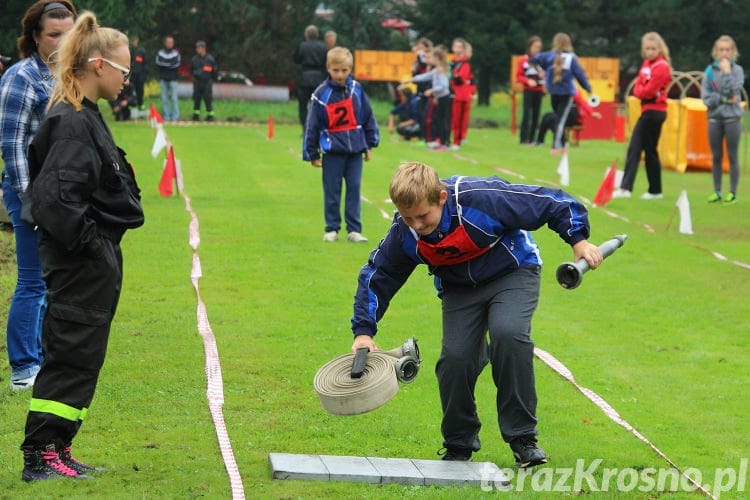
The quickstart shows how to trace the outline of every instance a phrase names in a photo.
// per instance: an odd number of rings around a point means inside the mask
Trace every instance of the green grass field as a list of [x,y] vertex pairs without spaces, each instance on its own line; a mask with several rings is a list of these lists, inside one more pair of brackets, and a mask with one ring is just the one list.
[[[350,350],[349,320],[357,272],[390,223],[381,215],[394,209],[386,200],[389,177],[401,160],[421,160],[437,168],[441,174],[500,175],[517,182],[555,184],[559,159],[544,148],[521,147],[507,129],[473,129],[461,152],[433,152],[416,143],[403,143],[385,132],[364,173],[363,225],[371,244],[324,243],[320,172],[301,161],[299,125],[277,125],[274,140],[267,140],[265,124],[239,126],[167,126],[185,175],[185,190],[200,221],[201,292],[221,355],[225,398],[224,415],[247,498],[486,498],[489,494],[477,488],[378,486],[348,483],[271,480],[269,452],[418,458],[433,459],[440,445],[440,406],[433,368],[440,349],[440,305],[425,268],[419,268],[393,302],[376,340],[389,349],[416,335],[425,361],[418,378],[377,411],[354,417],[334,417],[323,410],[311,385],[315,372],[327,361]],[[569,248],[546,227],[535,233],[545,261],[541,299],[532,330],[535,342],[570,368],[579,384],[600,394],[625,419],[681,467],[701,475],[702,483],[714,487],[716,470],[739,469],[750,453],[750,426],[747,422],[750,270],[731,262],[750,263],[750,201],[743,195],[750,181],[745,167],[736,206],[712,206],[704,202],[712,187],[706,172],[663,172],[664,201],[614,200],[605,208],[591,208],[592,240],[597,243],[624,232],[629,241],[597,271],[587,274],[580,288],[566,291],[555,282],[556,265],[573,257]],[[162,160],[149,156],[154,132],[142,123],[112,124],[113,133],[138,171],[147,223],[125,236],[125,285],[97,395],[75,444],[78,457],[109,469],[92,482],[21,483],[23,425],[30,393],[10,394],[7,362],[0,372],[0,498],[227,498],[232,495],[207,405],[203,345],[196,326],[196,299],[190,279],[193,252],[188,243],[189,214],[181,197],[161,198],[157,190]],[[569,383],[540,362],[536,362],[540,442],[552,459],[508,498],[546,498],[560,493],[535,493],[533,485],[558,482],[557,469],[602,461],[590,477],[601,488],[605,469],[644,471],[669,467],[651,448],[612,421]],[[586,140],[570,151],[571,195],[592,199],[608,165],[616,159],[623,164],[625,144]],[[492,381],[487,369],[476,388],[483,447],[474,458],[512,469],[513,460],[497,429]],[[607,492],[597,492],[588,481],[575,485],[571,478],[563,495],[591,494],[595,498],[696,498],[696,492],[618,491],[613,478]],[[679,234],[677,216],[667,231],[678,195],[685,188],[690,196],[694,235]],[[2,319],[12,292],[13,270],[6,261],[0,280]],[[635,193],[646,191],[645,171],[639,171]],[[747,494],[736,487],[721,498],[743,498]],[[5,247],[11,242],[9,233],[0,233]]]

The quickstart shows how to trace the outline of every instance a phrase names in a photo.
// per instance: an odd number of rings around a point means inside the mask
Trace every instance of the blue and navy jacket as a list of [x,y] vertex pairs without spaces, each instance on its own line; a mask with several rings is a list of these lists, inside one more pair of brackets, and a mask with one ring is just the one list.
[[359,83],[350,76],[343,87],[328,77],[315,91],[312,96],[306,124],[303,145],[303,160],[308,161],[320,158],[322,154],[360,154],[379,145],[379,130],[368,97]]
[[419,264],[427,264],[417,251],[417,237],[435,244],[459,226],[458,203],[462,210],[461,220],[470,238],[480,248],[491,247],[490,250],[475,258],[462,263],[444,266],[429,266],[429,271],[435,278],[435,285],[440,296],[444,287],[453,285],[480,286],[519,268],[542,265],[542,259],[531,232],[546,224],[571,246],[589,237],[589,222],[585,207],[563,191],[537,186],[510,183],[497,177],[482,178],[454,176],[446,180],[448,196],[438,228],[429,236],[420,236],[408,227],[397,212],[389,231],[360,270],[352,320],[352,331],[356,334],[376,335],[377,323],[385,313],[391,300]]
[[571,96],[577,92],[574,83],[574,78],[587,92],[591,93],[592,89],[588,80],[587,76],[576,55],[571,52],[561,52],[562,62],[562,72],[561,79],[558,83],[553,82],[554,76],[554,61],[558,51],[548,51],[539,53],[529,60],[530,63],[540,65],[545,71],[545,83],[547,91],[551,95],[566,95]]

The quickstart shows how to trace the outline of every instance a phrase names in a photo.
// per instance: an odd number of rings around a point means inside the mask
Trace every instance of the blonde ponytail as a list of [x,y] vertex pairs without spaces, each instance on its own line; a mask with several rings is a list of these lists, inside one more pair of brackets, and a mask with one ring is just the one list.
[[59,46],[57,53],[57,65],[55,69],[57,80],[49,101],[49,107],[59,102],[65,102],[74,106],[77,111],[82,110],[83,93],[80,82],[82,76],[86,73],[89,58],[97,55],[108,56],[116,46],[129,44],[126,35],[114,29],[99,26],[93,12],[82,12],[69,32],[66,33]]

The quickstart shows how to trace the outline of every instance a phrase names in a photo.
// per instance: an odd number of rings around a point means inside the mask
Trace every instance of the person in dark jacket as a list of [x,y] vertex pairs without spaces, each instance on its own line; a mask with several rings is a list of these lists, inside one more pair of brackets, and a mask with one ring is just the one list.
[[123,151],[117,147],[96,103],[116,98],[129,78],[130,55],[127,36],[117,30],[99,26],[93,14],[87,11],[81,15],[61,43],[58,52],[58,83],[51,94],[49,111],[29,147],[30,182],[23,203],[23,216],[40,230],[40,255],[47,292],[48,307],[43,326],[44,359],[33,389],[22,446],[24,460],[23,481],[34,481],[55,478],[82,479],[99,470],[72,457],[71,446],[92,401],[105,356],[110,328],[120,295],[123,269],[120,242],[126,230],[139,227],[145,222],[134,172]]
[[157,53],[155,62],[159,72],[159,78],[161,90],[161,95],[163,107],[163,118],[167,121],[175,121],[179,119],[178,95],[178,69],[181,63],[181,56],[174,46],[175,42],[173,36],[168,36],[164,38],[164,47]]
[[147,53],[144,47],[140,45],[138,36],[131,36],[131,43],[132,50],[131,57],[131,83],[133,87],[136,104],[138,110],[144,110],[144,91],[145,83],[148,78],[148,69]]
[[305,41],[301,42],[296,49],[294,56],[294,62],[301,67],[301,74],[296,86],[296,94],[298,101],[298,113],[300,123],[304,130],[311,96],[314,91],[326,78],[326,56],[328,50],[324,42],[320,41],[318,28],[312,24],[305,28],[304,35]]
[[200,121],[201,101],[205,102],[206,110],[207,114],[206,121],[214,121],[214,115],[212,103],[212,85],[217,73],[217,67],[216,62],[213,56],[207,52],[205,41],[199,40],[196,44],[195,48],[196,52],[191,61],[191,73],[193,77],[193,94],[194,108],[192,117],[193,121]]
[[312,166],[323,169],[325,231],[323,240],[329,242],[337,241],[341,223],[340,205],[343,179],[346,183],[345,221],[348,234],[347,240],[354,243],[367,242],[362,234],[360,194],[363,160],[370,160],[370,150],[379,144],[379,130],[367,96],[359,83],[350,76],[353,65],[353,57],[350,50],[337,46],[327,53],[329,78],[315,90],[305,129],[303,145],[303,159],[310,162]]
[[393,298],[419,264],[426,264],[442,300],[443,322],[442,349],[436,368],[442,407],[443,460],[470,460],[473,452],[480,449],[479,431],[481,426],[474,398],[474,389],[478,378],[488,361],[492,366],[492,376],[497,389],[497,411],[501,435],[510,446],[519,467],[529,467],[547,462],[546,454],[537,444],[536,394],[533,367],[534,344],[530,336],[532,317],[538,301],[542,260],[531,232],[546,224],[572,247],[574,260],[584,258],[593,269],[599,266],[603,258],[597,246],[588,242],[589,224],[585,207],[563,191],[537,186],[510,183],[497,177],[452,177],[442,181],[435,170],[421,163],[403,163],[396,171],[390,185],[390,198],[398,210],[388,231],[359,273],[351,326],[354,334],[353,351],[362,348],[378,350],[374,340],[378,324]]

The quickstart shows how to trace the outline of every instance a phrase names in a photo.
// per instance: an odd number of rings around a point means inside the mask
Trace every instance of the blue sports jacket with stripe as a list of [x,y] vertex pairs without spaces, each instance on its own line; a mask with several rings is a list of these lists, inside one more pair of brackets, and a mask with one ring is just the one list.
[[[482,178],[455,176],[445,180],[448,196],[438,228],[429,236],[420,237],[433,244],[459,227],[459,203],[462,209],[460,219],[473,242],[480,248],[491,247],[486,253],[462,263],[444,266],[428,266],[430,274],[434,275],[439,297],[445,285],[480,286],[521,267],[542,265],[542,259],[531,232],[546,224],[571,246],[589,237],[590,230],[586,208],[579,202],[563,191],[534,185],[514,184],[497,177]],[[419,235],[409,228],[397,212],[388,231],[360,271],[352,321],[352,331],[356,334],[376,335],[377,324],[387,309],[391,300],[419,264],[427,264],[417,251],[417,239]]]

